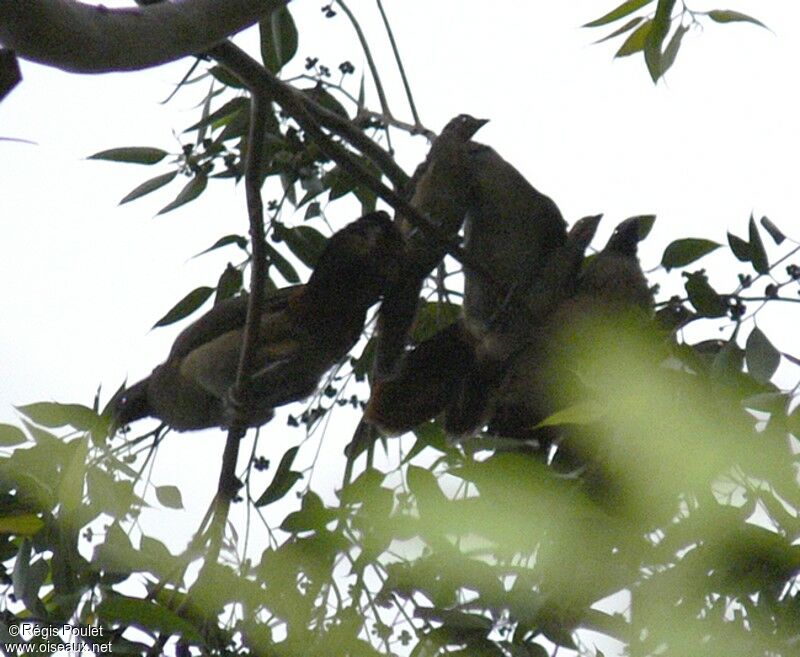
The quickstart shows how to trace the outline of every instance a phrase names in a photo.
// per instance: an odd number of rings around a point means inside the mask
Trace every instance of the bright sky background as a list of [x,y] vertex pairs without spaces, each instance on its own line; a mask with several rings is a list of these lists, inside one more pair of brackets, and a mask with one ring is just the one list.
[[[745,236],[749,213],[768,216],[789,235],[800,239],[797,219],[800,207],[797,65],[800,60],[800,5],[784,0],[693,0],[691,9],[733,8],[761,18],[774,32],[747,25],[707,25],[688,34],[667,80],[653,87],[640,56],[611,61],[618,43],[590,45],[608,31],[579,28],[619,3],[609,0],[558,2],[385,0],[423,122],[437,132],[449,118],[463,111],[492,120],[477,136],[515,164],[537,188],[554,198],[570,222],[586,214],[605,213],[598,243],[602,244],[617,222],[632,214],[655,213],[659,218],[641,253],[646,270],[657,265],[665,245],[676,237],[697,236],[724,242],[726,229]],[[140,182],[169,169],[164,164],[148,167],[83,160],[92,153],[117,146],[145,145],[178,151],[177,134],[195,120],[206,82],[182,93],[165,108],[160,104],[190,65],[188,60],[150,71],[89,77],[74,75],[23,62],[24,81],[0,106],[0,136],[33,140],[37,145],[0,141],[0,214],[3,224],[0,258],[2,313],[0,317],[0,422],[15,422],[14,405],[46,400],[89,404],[100,383],[105,401],[126,376],[133,382],[162,360],[180,326],[148,332],[150,327],[183,295],[199,285],[213,285],[227,260],[238,261],[233,249],[190,261],[223,234],[247,231],[243,188],[226,181],[214,183],[201,199],[165,216],[153,217],[183,183],[119,208],[117,202]],[[345,16],[325,21],[316,1],[296,0],[289,5],[302,31],[297,70],[306,56],[317,56],[335,72],[341,60],[351,59],[360,75],[364,62]],[[215,478],[224,439],[218,432],[178,436],[169,449],[190,466],[178,474],[165,467],[156,483],[172,483],[176,476]],[[399,119],[410,119],[373,2],[353,3],[387,79],[391,103]],[[779,348],[800,355],[797,308],[788,304],[760,321]],[[410,172],[428,148],[420,136],[413,146],[400,151],[401,164]],[[285,428],[268,424],[267,445],[280,438]],[[707,267],[732,260],[727,256],[707,259]],[[334,442],[336,454],[349,436],[349,430]],[[254,44],[253,35],[242,35],[240,43]],[[212,495],[206,478],[203,495]]]

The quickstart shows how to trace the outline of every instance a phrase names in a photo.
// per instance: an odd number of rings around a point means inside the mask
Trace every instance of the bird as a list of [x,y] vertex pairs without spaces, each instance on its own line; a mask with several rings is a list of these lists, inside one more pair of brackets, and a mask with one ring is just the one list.
[[638,244],[643,229],[641,217],[633,217],[619,224],[604,248],[598,254],[587,257],[582,270],[575,278],[572,289],[559,300],[543,322],[532,326],[525,348],[513,357],[499,392],[495,412],[489,424],[490,431],[505,437],[528,439],[534,437],[546,448],[552,443],[552,430],[534,431],[535,426],[557,410],[579,401],[582,393],[579,379],[574,372],[575,362],[581,358],[581,353],[592,349],[591,340],[587,341],[587,331],[593,322],[608,326],[619,326],[631,315],[647,318],[653,314],[653,296],[637,258]]
[[445,432],[453,438],[462,438],[472,434],[487,422],[492,415],[494,396],[505,375],[509,360],[526,346],[512,343],[527,338],[530,325],[543,322],[539,314],[546,315],[574,286],[583,255],[597,228],[600,216],[584,218],[576,223],[564,245],[551,253],[543,268],[536,292],[526,289],[525,297],[518,300],[519,306],[508,307],[503,314],[496,317],[493,327],[479,332],[462,317],[407,352],[401,361],[397,375],[391,379],[375,381],[363,419],[390,435],[404,433],[442,413]]
[[[508,285],[525,287],[533,285],[550,252],[562,246],[567,238],[566,223],[556,203],[549,197],[535,189],[516,168],[504,159],[492,147],[472,142],[469,151],[469,162],[474,174],[474,189],[464,223],[464,251],[471,259],[480,262],[502,282]],[[503,302],[503,295],[494,284],[479,272],[466,269],[465,273],[464,296],[464,314],[468,322],[486,327]]]
[[[317,388],[320,378],[347,354],[361,336],[368,310],[396,280],[401,269],[403,238],[386,212],[378,211],[364,216],[338,231],[330,238],[307,284],[284,288],[266,297],[251,375],[235,416],[249,426],[260,426],[272,418],[274,408],[309,396]],[[223,301],[187,328],[177,337],[165,362],[155,368],[150,376],[117,394],[110,404],[114,428],[149,416],[157,417],[178,431],[230,426],[231,417],[229,392],[236,379],[247,308],[247,297],[240,296]]]
[[[473,170],[470,161],[471,138],[489,120],[476,118],[466,114],[460,114],[448,122],[433,142],[425,159],[417,168],[410,182],[410,205],[426,216],[447,235],[455,236],[461,228],[469,206],[472,202]],[[396,374],[399,362],[408,342],[410,331],[417,313],[420,292],[426,278],[445,255],[445,245],[411,224],[405,216],[399,214],[396,220],[406,239],[404,269],[395,287],[388,292],[379,312],[375,356],[373,369],[377,379],[386,379]]]

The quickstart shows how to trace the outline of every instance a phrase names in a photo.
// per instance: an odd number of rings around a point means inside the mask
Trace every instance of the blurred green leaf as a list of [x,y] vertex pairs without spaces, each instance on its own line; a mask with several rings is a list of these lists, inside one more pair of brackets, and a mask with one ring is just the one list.
[[709,240],[698,238],[685,238],[674,241],[668,245],[663,254],[661,264],[666,270],[683,267],[692,263],[719,248],[721,245],[715,242]]
[[19,514],[17,515],[5,515],[0,518],[0,534],[8,534],[16,536],[31,537],[37,533],[44,525],[42,519],[33,514]]
[[751,375],[759,381],[765,383],[769,381],[775,373],[779,365],[781,357],[780,353],[772,344],[763,332],[757,327],[753,329],[748,337],[745,350],[747,367]]
[[760,21],[748,15],[732,10],[712,10],[708,12],[708,16],[714,21],[719,23],[742,22],[748,22],[766,28],[766,25]]
[[51,428],[70,426],[82,431],[89,431],[100,421],[97,413],[88,407],[78,404],[65,404],[54,402],[39,402],[32,404],[16,407],[18,411],[40,426]]
[[234,296],[241,291],[243,284],[243,275],[241,270],[229,263],[219,278],[216,286],[215,305],[221,301]]
[[171,211],[199,197],[205,189],[207,185],[207,178],[205,174],[198,173],[189,181],[174,200],[158,212],[157,215],[161,215]]
[[285,280],[290,283],[295,284],[300,282],[300,278],[294,267],[292,265],[284,256],[269,244],[266,245],[267,256],[269,261],[278,271]]
[[585,425],[597,422],[603,418],[604,414],[602,406],[595,402],[589,401],[579,403],[554,413],[549,416],[532,428],[538,428],[571,424]]
[[174,509],[183,509],[182,496],[179,488],[173,485],[165,485],[163,486],[157,486],[155,489],[156,496],[160,504],[166,507]]
[[682,39],[685,34],[689,30],[688,26],[683,25],[679,25],[670,40],[663,54],[661,62],[661,75],[663,75],[670,69],[674,62],[681,45]]
[[285,242],[294,255],[306,266],[313,268],[329,240],[322,233],[309,226],[298,226],[289,228],[282,224],[275,222],[274,227],[275,237]]
[[106,150],[96,153],[86,159],[96,159],[120,162],[133,163],[151,165],[159,162],[165,158],[169,153],[161,149],[150,147],[123,147]]
[[192,313],[205,303],[211,296],[214,292],[214,288],[205,286],[197,288],[189,293],[174,306],[159,320],[153,326],[153,328],[169,325],[186,317]]
[[286,451],[283,456],[277,469],[272,481],[264,492],[254,504],[257,507],[263,507],[283,498],[302,477],[302,473],[291,470],[293,462],[299,450],[299,447],[293,447]]
[[0,448],[11,447],[27,442],[27,438],[22,430],[15,426],[7,424],[0,423]]
[[246,97],[237,97],[225,103],[219,108],[184,130],[184,133],[204,128],[210,126],[223,119],[231,119],[235,116],[243,112],[245,113],[249,112],[249,99]]
[[273,73],[278,73],[296,54],[298,46],[298,32],[290,12],[284,5],[274,10],[269,16],[259,22],[261,54],[264,66]]
[[754,268],[759,274],[765,274],[769,272],[769,264],[765,248],[754,219],[751,214],[749,225],[749,239],[751,260]]
[[247,87],[234,75],[225,68],[221,66],[215,66],[208,70],[212,76],[220,82],[229,87],[240,89],[246,89]]
[[97,607],[97,615],[104,624],[122,624],[126,626],[145,627],[152,631],[158,631],[167,635],[177,635],[202,645],[202,637],[195,627],[166,607],[147,600],[124,596],[111,591],[103,599]]
[[135,188],[119,201],[120,206],[121,205],[141,197],[154,191],[166,185],[176,177],[178,170],[157,176],[146,181]]
[[583,25],[583,27],[595,27],[605,25],[624,17],[653,2],[653,0],[628,0],[601,17]]
[[619,58],[632,55],[643,50],[648,36],[653,26],[653,21],[649,18],[637,28],[625,41],[616,53],[614,57]]
[[223,237],[217,240],[212,246],[192,257],[197,257],[212,251],[231,244],[236,244],[241,250],[246,250],[248,243],[248,239],[241,235],[232,234]]

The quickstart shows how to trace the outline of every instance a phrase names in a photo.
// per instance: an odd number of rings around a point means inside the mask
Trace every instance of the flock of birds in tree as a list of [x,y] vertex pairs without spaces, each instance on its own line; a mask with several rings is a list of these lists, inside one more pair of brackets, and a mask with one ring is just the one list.
[[229,392],[235,381],[247,309],[246,294],[221,302],[178,335],[166,360],[145,379],[117,394],[110,404],[115,428],[152,415],[179,431],[229,426],[234,419],[256,427],[270,421],[276,407],[308,397],[317,389],[320,379],[348,354],[361,336],[369,308],[380,301],[371,394],[363,419],[388,434],[402,433],[440,415],[449,436],[466,437],[484,428],[496,436],[531,439],[534,427],[564,403],[561,384],[554,363],[566,354],[584,317],[612,320],[627,311],[650,315],[654,300],[636,256],[642,229],[638,218],[622,221],[600,253],[585,257],[601,216],[579,219],[569,231],[556,203],[535,188],[493,149],[471,139],[486,122],[461,114],[447,124],[410,180],[409,204],[453,237],[464,229],[463,249],[470,262],[481,262],[494,278],[466,267],[461,318],[415,346],[409,344],[424,281],[444,256],[444,246],[399,214],[393,220],[382,210],[365,215],[332,235],[307,284],[287,287],[265,296],[255,360],[245,398],[232,405]]

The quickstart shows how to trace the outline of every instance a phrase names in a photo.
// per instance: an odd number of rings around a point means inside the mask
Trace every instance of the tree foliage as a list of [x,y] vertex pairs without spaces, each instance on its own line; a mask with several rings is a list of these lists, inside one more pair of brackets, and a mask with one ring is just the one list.
[[[658,300],[658,322],[627,332],[588,324],[574,359],[562,364],[588,381],[589,399],[556,413],[544,423],[569,433],[585,464],[565,475],[557,463],[515,441],[484,435],[452,445],[436,420],[397,440],[378,437],[360,425],[341,459],[342,484],[330,499],[309,486],[310,472],[297,464],[303,436],[317,429],[332,415],[361,409],[372,350],[371,342],[334,374],[300,417],[289,416],[300,445],[258,445],[248,465],[239,502],[259,514],[283,502],[286,510],[264,547],[248,549],[245,527],[228,527],[220,557],[207,547],[205,526],[178,556],[140,527],[139,519],[153,508],[179,512],[187,502],[178,486],[151,484],[144,475],[160,441],[171,438],[160,428],[140,436],[107,436],[109,426],[98,397],[92,405],[36,403],[20,408],[21,426],[0,425],[0,542],[7,601],[1,622],[6,630],[23,622],[103,627],[117,654],[156,654],[165,648],[178,654],[341,655],[487,655],[523,657],[551,654],[561,648],[600,655],[588,628],[622,641],[630,654],[793,655],[800,624],[797,457],[800,420],[791,388],[781,384],[780,365],[800,359],[778,350],[756,323],[764,307],[798,300],[798,248],[772,220],[750,218],[745,237],[728,233],[728,245],[688,236],[666,246],[659,265],[681,282],[682,294]],[[343,61],[337,71],[311,57],[293,87],[301,103],[269,103],[261,132],[252,130],[251,100],[240,75],[221,64],[194,63],[181,84],[208,84],[199,119],[184,130],[184,147],[176,154],[154,147],[120,147],[96,153],[95,158],[161,168],[156,175],[136,185],[120,202],[129,202],[170,186],[174,195],[159,214],[197,200],[212,183],[245,178],[254,133],[262,164],[255,177],[275,197],[267,203],[266,257],[269,288],[302,281],[326,242],[333,216],[372,210],[383,195],[375,180],[389,180],[399,189],[405,177],[385,150],[372,150],[391,133],[426,131],[417,119],[409,126],[394,119],[382,92],[380,109],[370,110],[352,64]],[[630,0],[586,25],[597,28],[628,19],[606,38],[626,38],[617,56],[641,52],[654,82],[669,69],[690,26],[705,18],[720,23],[756,20],[728,9],[697,13],[669,1]],[[188,291],[154,326],[165,326],[190,316],[213,296],[215,302],[242,292],[252,253],[251,237],[224,233],[207,251],[235,247],[242,259],[221,272],[216,286]],[[289,10],[282,7],[260,22],[262,66],[276,75],[296,56],[298,31]],[[414,336],[421,340],[459,312],[440,279],[431,282]],[[714,251],[739,270],[731,281],[696,264]],[[309,113],[326,126],[326,135],[357,165],[347,170],[330,144],[304,126]],[[396,453],[389,441],[399,441],[401,456],[381,467],[377,452]],[[323,8],[329,16],[349,9],[336,2]]]

